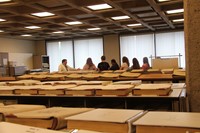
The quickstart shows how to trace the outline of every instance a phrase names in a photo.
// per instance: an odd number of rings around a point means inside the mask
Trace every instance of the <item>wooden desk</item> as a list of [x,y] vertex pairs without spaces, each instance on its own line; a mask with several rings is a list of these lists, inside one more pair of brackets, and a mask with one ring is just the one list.
[[0,77],[0,82],[3,81],[15,81],[17,79],[14,77]]

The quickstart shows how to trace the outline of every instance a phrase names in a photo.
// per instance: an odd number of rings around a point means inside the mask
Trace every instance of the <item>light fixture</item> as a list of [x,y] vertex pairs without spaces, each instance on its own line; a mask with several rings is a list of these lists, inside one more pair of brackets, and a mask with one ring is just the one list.
[[54,32],[51,33],[59,34],[64,33],[64,31],[56,31]]
[[131,18],[128,16],[117,16],[115,17],[110,17],[114,20],[118,20],[127,19]]
[[168,14],[172,14],[185,12],[184,11],[184,9],[177,9],[173,10],[169,10],[165,12]]
[[65,24],[70,25],[75,25],[82,24],[82,22],[78,21],[74,21],[70,22],[65,22]]
[[158,0],[158,2],[164,2],[169,1],[171,0]]
[[31,15],[39,17],[45,17],[54,16],[55,14],[48,12],[40,12],[36,13],[32,13]]
[[20,35],[24,37],[29,37],[33,35],[27,34],[23,34],[25,35]]
[[0,30],[0,33],[5,32],[2,30]]
[[37,29],[42,27],[36,26],[28,26],[24,28],[33,29]]
[[175,22],[181,22],[185,20],[183,19],[176,19],[171,21]]
[[100,30],[102,28],[89,28],[86,30],[92,31],[96,30]]
[[12,0],[0,0],[0,3],[6,2],[10,2]]
[[5,19],[1,19],[0,17],[0,22],[2,22],[7,21]]
[[143,24],[138,23],[136,24],[129,24],[126,26],[130,27],[141,26]]
[[94,5],[88,6],[86,7],[92,10],[100,10],[109,9],[113,7],[107,4],[97,4],[99,5]]

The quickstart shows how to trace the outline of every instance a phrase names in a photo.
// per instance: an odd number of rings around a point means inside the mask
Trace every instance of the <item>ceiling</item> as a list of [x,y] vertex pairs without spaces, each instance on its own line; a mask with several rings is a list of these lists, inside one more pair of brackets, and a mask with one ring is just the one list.
[[[70,38],[91,36],[95,36],[107,34],[116,34],[146,32],[151,31],[170,30],[183,29],[183,21],[177,22],[172,21],[178,19],[183,19],[183,12],[171,14],[167,14],[166,11],[177,9],[183,9],[183,0],[171,0],[163,2],[159,2],[158,0],[13,0],[9,2],[4,2],[0,3],[0,19],[3,19],[5,21],[0,22],[0,28],[3,32],[0,33],[0,36],[6,37],[10,37],[35,40],[54,39]],[[98,10],[94,11],[88,8],[87,6],[95,5],[100,4],[104,4],[106,3],[112,7],[112,8],[102,10]],[[31,15],[31,13],[37,13],[40,12],[49,12],[54,14],[53,16],[45,17],[39,17]],[[130,19],[116,20],[110,19],[115,16],[128,16]],[[72,21],[77,21],[82,22],[82,24],[74,25],[68,25],[64,23]],[[42,27],[37,29],[30,29],[24,28],[27,26],[37,26]],[[138,23],[142,25],[138,26],[126,26],[129,24],[138,24]],[[91,31],[87,28],[100,28],[100,30],[93,30]],[[23,37],[24,34],[28,34],[32,36]],[[52,33],[57,31],[61,31],[64,33]]]

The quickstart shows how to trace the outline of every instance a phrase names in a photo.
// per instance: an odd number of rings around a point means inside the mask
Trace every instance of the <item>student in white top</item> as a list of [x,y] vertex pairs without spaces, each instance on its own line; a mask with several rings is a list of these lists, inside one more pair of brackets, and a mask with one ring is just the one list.
[[97,70],[96,66],[94,65],[92,59],[91,58],[87,58],[86,63],[83,68],[83,70]]
[[128,59],[125,55],[122,59],[123,64],[121,65],[120,70],[128,70],[130,64]]
[[71,67],[67,65],[67,59],[63,59],[61,64],[60,64],[58,68],[58,72],[64,72],[76,70],[76,69]]

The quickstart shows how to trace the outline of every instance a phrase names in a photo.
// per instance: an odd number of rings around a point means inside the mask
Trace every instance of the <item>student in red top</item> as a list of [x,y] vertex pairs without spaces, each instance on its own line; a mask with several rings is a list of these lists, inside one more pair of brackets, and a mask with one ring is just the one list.
[[144,57],[143,59],[143,63],[142,68],[145,72],[146,71],[150,68],[149,62],[147,57]]

